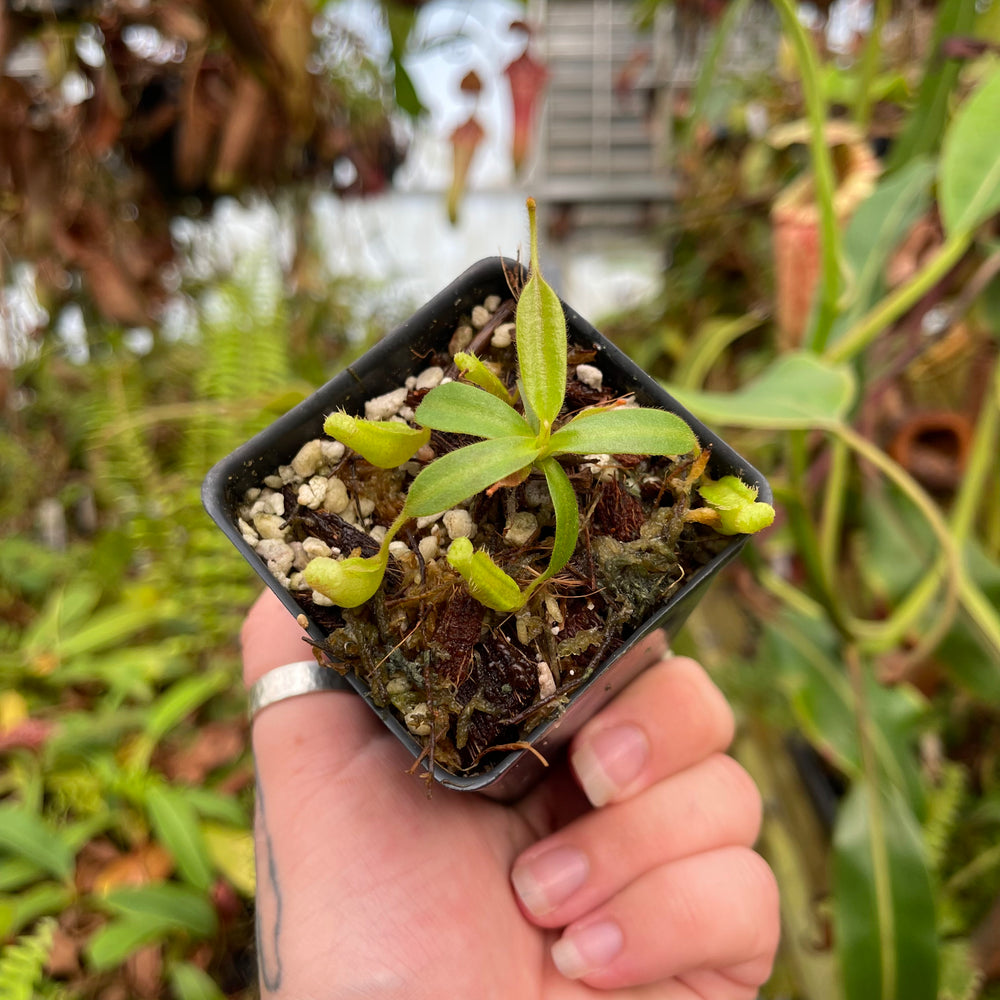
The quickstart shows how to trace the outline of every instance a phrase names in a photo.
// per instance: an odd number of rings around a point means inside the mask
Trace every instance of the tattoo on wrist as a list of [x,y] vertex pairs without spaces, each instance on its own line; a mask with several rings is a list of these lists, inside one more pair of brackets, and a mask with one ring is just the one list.
[[282,968],[280,946],[282,899],[268,825],[263,791],[258,777],[256,785],[256,885],[255,926],[259,971],[262,996],[278,991],[282,983]]

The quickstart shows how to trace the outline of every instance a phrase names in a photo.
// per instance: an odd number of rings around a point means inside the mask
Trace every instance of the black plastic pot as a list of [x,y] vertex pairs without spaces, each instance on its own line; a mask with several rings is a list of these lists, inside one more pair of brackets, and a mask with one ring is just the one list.
[[[272,577],[263,561],[243,538],[237,526],[237,511],[247,489],[258,485],[280,465],[287,465],[306,441],[322,437],[324,417],[336,408],[362,414],[365,400],[401,386],[408,375],[417,373],[430,349],[445,349],[461,317],[490,295],[510,296],[504,269],[516,274],[519,264],[496,257],[475,264],[350,367],[212,468],[203,485],[203,501],[210,515],[293,615],[304,613],[291,594]],[[748,536],[735,536],[721,552],[694,573],[656,613],[640,624],[617,652],[596,669],[588,682],[573,694],[563,713],[536,728],[527,738],[531,745],[549,761],[576,731],[635,676],[658,659],[720,569],[737,555]],[[572,309],[564,305],[571,342],[597,350],[596,364],[617,392],[634,393],[639,402],[676,412],[691,426],[703,446],[712,445],[711,473],[716,478],[730,473],[757,487],[761,501],[771,501],[770,486],[759,472],[681,406],[654,381]],[[486,772],[462,776],[435,767],[434,779],[448,788],[481,792],[493,798],[511,800],[523,794],[544,773],[544,766],[533,752],[521,749],[508,753]],[[361,696],[416,758],[422,748],[391,710],[375,707],[364,685],[351,671],[344,681]],[[311,622],[308,631],[315,640],[325,638],[318,626]]]

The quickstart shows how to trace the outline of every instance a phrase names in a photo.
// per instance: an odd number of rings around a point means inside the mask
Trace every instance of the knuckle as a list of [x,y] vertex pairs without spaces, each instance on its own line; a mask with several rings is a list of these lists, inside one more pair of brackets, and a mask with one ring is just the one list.
[[780,932],[780,901],[778,884],[774,873],[762,856],[749,848],[740,848],[734,860],[738,869],[736,875],[744,899],[747,903],[744,909],[745,927],[748,943],[748,954],[755,957],[773,955],[777,948]]
[[725,808],[738,843],[752,844],[759,834],[763,810],[762,797],[756,784],[748,772],[733,758],[719,752],[708,759],[717,785],[718,800]]
[[729,746],[735,734],[735,715],[729,703],[701,665],[689,658],[681,658],[674,663],[684,672],[683,681],[687,688],[686,699],[692,723],[706,747],[720,750]]

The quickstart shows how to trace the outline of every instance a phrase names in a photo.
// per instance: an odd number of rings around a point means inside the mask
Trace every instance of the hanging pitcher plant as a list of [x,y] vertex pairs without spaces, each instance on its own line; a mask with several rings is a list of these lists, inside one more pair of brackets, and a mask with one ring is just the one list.
[[546,67],[531,55],[530,49],[526,46],[522,54],[505,68],[504,73],[509,82],[513,116],[513,130],[511,151],[515,174],[520,174],[530,153],[536,126],[536,120],[542,97],[550,75]]

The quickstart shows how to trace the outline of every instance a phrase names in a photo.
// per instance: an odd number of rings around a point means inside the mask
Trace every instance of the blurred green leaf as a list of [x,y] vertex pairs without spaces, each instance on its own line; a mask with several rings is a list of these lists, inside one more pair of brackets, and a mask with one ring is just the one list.
[[146,722],[146,735],[156,744],[164,735],[213,696],[229,686],[231,679],[229,673],[223,670],[216,670],[205,674],[185,677],[160,694],[151,709]]
[[915,105],[901,134],[894,144],[888,159],[888,169],[899,169],[917,156],[934,151],[940,143],[949,108],[949,100],[961,67],[959,59],[943,59],[942,44],[947,37],[971,34],[974,23],[976,4],[965,0],[945,0],[938,6],[933,38],[929,46]]
[[949,236],[975,229],[1000,209],[1000,158],[997,154],[997,124],[1000,120],[1000,66],[966,101],[959,110],[945,137],[941,160],[939,190],[939,198],[943,223]]
[[235,889],[248,898],[252,898],[255,891],[255,870],[253,833],[245,827],[233,827],[216,823],[206,823],[203,832],[209,853],[216,867]]
[[176,1000],[226,1000],[225,995],[211,977],[199,967],[190,963],[175,963],[170,968],[168,974],[171,990]]
[[22,647],[27,655],[33,656],[52,648],[63,633],[70,634],[86,620],[100,599],[100,590],[95,584],[84,581],[75,581],[51,595],[42,610],[23,637]]
[[40,916],[59,913],[69,905],[74,897],[74,892],[63,883],[44,882],[29,888],[12,897],[0,898],[0,939],[15,935],[32,923]]
[[670,385],[665,386],[682,404],[707,423],[767,429],[806,429],[841,420],[848,412],[856,396],[856,378],[847,366],[830,364],[809,353],[791,353],[780,357],[758,377],[731,393],[695,391]]
[[130,918],[112,920],[95,933],[84,949],[89,965],[97,971],[118,969],[132,953],[147,944],[167,936],[178,928],[172,921],[159,921],[154,918]]
[[[1000,663],[993,648],[983,640],[982,633],[964,611],[960,611],[954,623],[937,649],[936,658],[953,680],[967,691],[988,704],[1000,704]],[[981,589],[987,603],[994,609],[1000,608],[1000,564],[989,558],[978,543],[970,542],[963,547],[963,559],[968,573]]]
[[858,502],[865,535],[857,543],[865,555],[858,560],[859,569],[876,599],[894,604],[904,596],[931,565],[936,551],[935,539],[926,522],[912,504],[908,503],[890,483],[866,490]]
[[185,796],[199,816],[237,827],[248,828],[250,822],[247,809],[243,800],[230,794],[223,794],[208,788],[188,787],[185,791]]
[[171,853],[181,875],[195,887],[204,890],[210,886],[212,879],[211,863],[195,810],[182,789],[154,783],[146,792],[145,803],[158,841]]
[[10,892],[21,888],[40,879],[45,873],[46,869],[27,858],[18,856],[14,857],[0,858],[0,892]]
[[[937,1000],[938,956],[934,895],[918,825],[900,793],[890,786],[884,795],[859,778],[841,804],[834,834],[834,928],[847,1000]],[[876,815],[872,815],[872,796],[877,794]]]
[[69,879],[73,871],[74,855],[72,850],[58,833],[39,817],[16,805],[0,804],[0,849],[22,857],[61,879]]
[[843,240],[844,265],[848,276],[842,313],[837,317],[829,343],[834,342],[874,305],[885,289],[884,275],[890,257],[918,219],[928,208],[931,202],[931,187],[937,166],[929,157],[920,157],[907,164],[905,168],[883,179],[851,218]]
[[[837,641],[829,625],[786,614],[775,623],[766,626],[762,658],[778,671],[798,723],[809,740],[827,759],[853,779],[861,774],[862,759],[857,729],[854,693],[838,654]],[[911,807],[919,814],[923,813],[924,796],[915,749],[917,724],[927,708],[915,690],[902,685],[890,688],[877,684],[869,670],[866,674],[865,689],[868,710],[873,720],[873,748],[881,775],[904,794]]]
[[183,929],[198,937],[207,937],[215,932],[217,924],[216,911],[204,893],[187,886],[167,883],[156,885],[120,888],[99,897],[100,905],[109,910],[117,916],[140,920],[148,918],[159,926],[172,926]]

